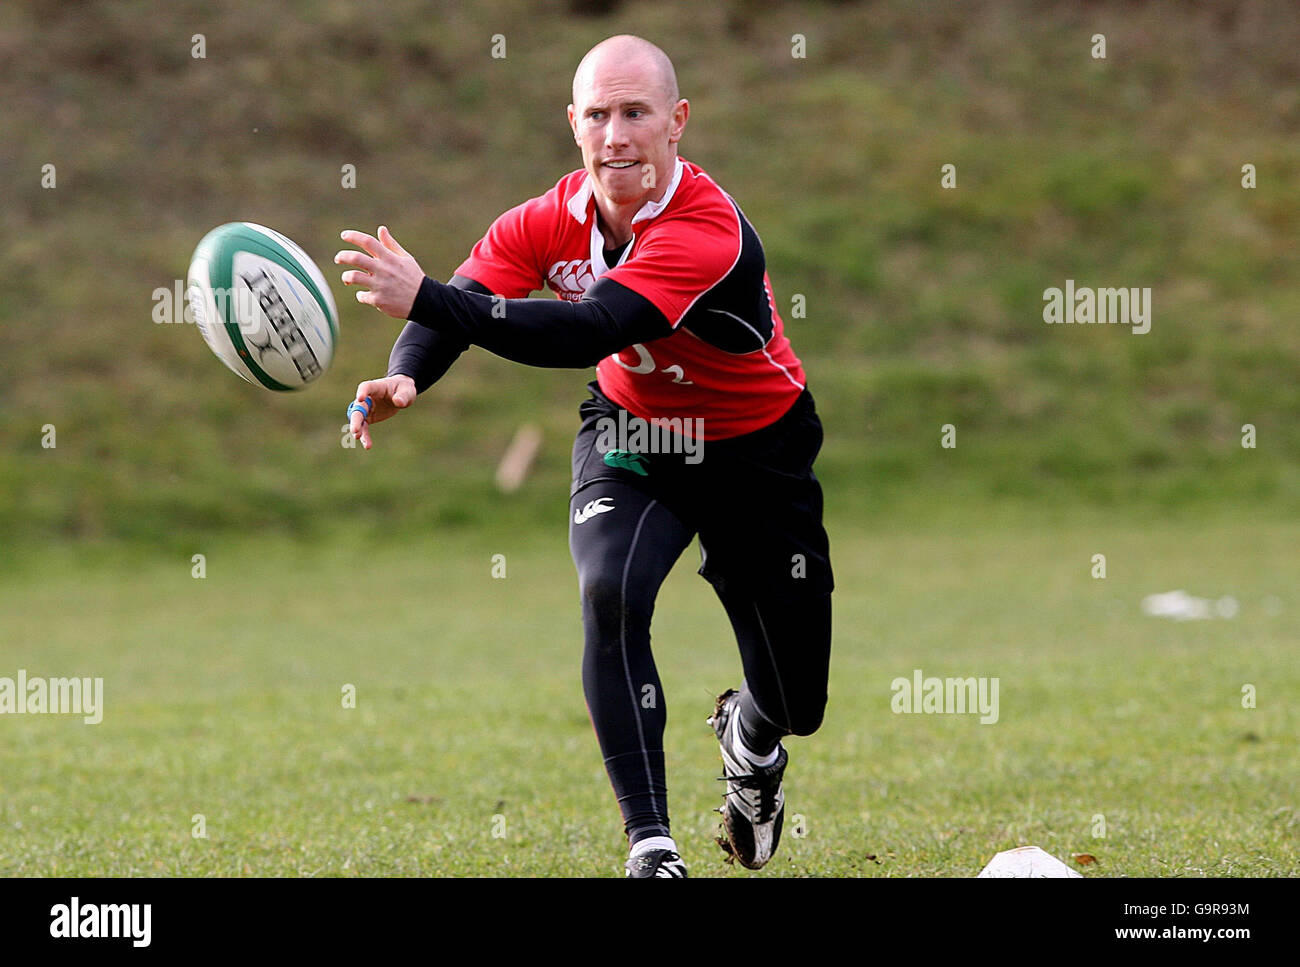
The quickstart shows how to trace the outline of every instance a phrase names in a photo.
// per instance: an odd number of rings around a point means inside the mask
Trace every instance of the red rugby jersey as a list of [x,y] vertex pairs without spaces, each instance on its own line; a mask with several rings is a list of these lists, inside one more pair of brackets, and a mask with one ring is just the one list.
[[678,158],[669,186],[660,202],[647,202],[632,221],[633,238],[615,266],[606,266],[589,177],[583,168],[567,174],[549,191],[501,214],[455,272],[506,298],[522,298],[545,285],[563,299],[577,302],[602,274],[639,294],[657,307],[674,327],[673,334],[644,344],[635,344],[602,360],[597,367],[598,386],[612,400],[643,419],[701,418],[705,440],[728,438],[760,429],[783,416],[806,385],[803,369],[786,338],[767,275],[761,241],[737,204],[698,166]]

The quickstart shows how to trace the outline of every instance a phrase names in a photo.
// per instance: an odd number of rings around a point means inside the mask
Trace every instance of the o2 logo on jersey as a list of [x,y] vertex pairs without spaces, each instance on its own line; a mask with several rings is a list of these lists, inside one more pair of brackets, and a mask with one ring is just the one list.
[[561,260],[551,266],[547,274],[547,280],[552,289],[562,299],[573,302],[579,301],[594,281],[591,269],[591,260]]
[[[616,364],[632,373],[645,374],[655,372],[657,365],[653,357],[643,344],[637,343],[628,348],[610,356]],[[694,385],[692,381],[686,380],[683,368],[679,365],[673,365],[664,368],[661,372],[673,375],[673,384],[688,385]],[[637,358],[635,362],[623,359],[624,355],[635,351]]]

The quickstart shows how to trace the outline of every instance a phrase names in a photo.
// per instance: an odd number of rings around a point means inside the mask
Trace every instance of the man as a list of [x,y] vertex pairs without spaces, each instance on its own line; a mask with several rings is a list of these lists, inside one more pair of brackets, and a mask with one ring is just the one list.
[[[687,870],[670,835],[662,742],[666,709],[650,646],[650,621],[660,583],[694,536],[700,536],[703,575],[713,584],[735,631],[744,669],[744,685],[721,695],[709,720],[720,742],[725,785],[722,848],[750,869],[767,864],[779,844],[784,808],[785,735],[811,735],[823,720],[829,659],[831,573],[820,486],[811,468],[823,436],[801,365],[783,334],[757,235],[737,205],[699,167],[676,156],[689,113],[667,55],[644,39],[625,35],[608,38],[582,58],[567,115],[584,163],[546,193],[500,215],[446,285],[432,280],[382,225],[377,238],[346,230],[343,239],[365,250],[339,252],[343,283],[365,287],[356,298],[408,323],[393,348],[387,378],[361,382],[349,411],[352,433],[370,449],[370,427],[411,404],[471,343],[530,366],[597,368],[573,450],[569,540],[579,579],[585,635],[584,693],[630,844],[628,877],[685,878]],[[526,298],[545,284],[558,294],[556,300]]]

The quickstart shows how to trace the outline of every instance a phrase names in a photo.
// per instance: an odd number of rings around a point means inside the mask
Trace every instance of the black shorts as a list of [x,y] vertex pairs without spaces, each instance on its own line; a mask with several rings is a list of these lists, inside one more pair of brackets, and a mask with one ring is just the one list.
[[659,501],[699,535],[702,559],[699,571],[720,592],[732,591],[825,593],[834,589],[828,542],[822,520],[824,496],[812,468],[824,437],[811,394],[806,388],[783,417],[758,431],[723,440],[698,442],[698,451],[616,453],[608,459],[611,426],[635,420],[601,392],[596,382],[589,383],[591,397],[579,406],[582,423],[573,446],[571,496],[600,481],[618,481],[642,490]]

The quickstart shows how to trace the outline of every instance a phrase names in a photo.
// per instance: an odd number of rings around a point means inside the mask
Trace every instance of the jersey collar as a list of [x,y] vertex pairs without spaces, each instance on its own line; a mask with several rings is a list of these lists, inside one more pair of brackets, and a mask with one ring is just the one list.
[[[680,183],[684,168],[682,158],[676,157],[672,179],[664,195],[658,202],[647,201],[632,219],[632,224],[653,218],[660,214],[670,203]],[[576,193],[569,199],[567,206],[569,213],[581,224],[585,224],[591,204],[593,193],[590,176],[588,173]]]

